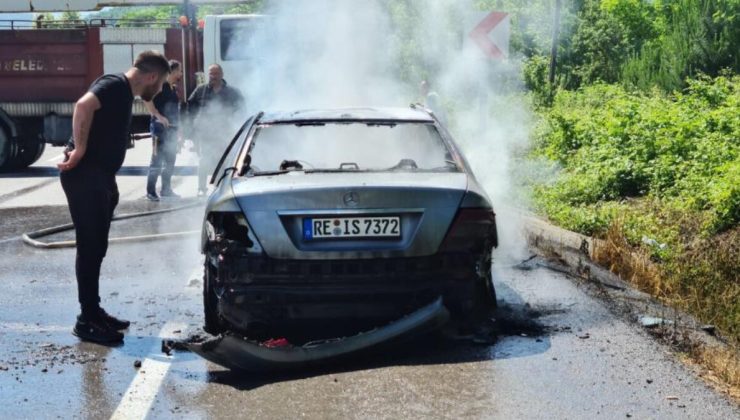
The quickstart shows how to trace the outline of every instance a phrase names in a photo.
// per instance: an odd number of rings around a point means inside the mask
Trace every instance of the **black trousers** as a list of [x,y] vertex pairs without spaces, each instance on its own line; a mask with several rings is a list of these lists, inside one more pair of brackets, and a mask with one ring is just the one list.
[[152,194],[156,194],[156,181],[161,174],[161,191],[166,192],[171,191],[171,180],[174,170],[177,153],[177,140],[176,131],[165,129],[160,136],[153,136],[153,151],[148,172],[147,185],[147,193]]
[[99,281],[101,264],[107,252],[109,231],[114,210],[119,200],[119,194],[114,173],[110,174],[101,170],[84,168],[76,168],[68,172],[63,172],[60,176],[63,189],[66,195],[72,220],[75,228],[77,253],[75,268],[78,287],[78,296],[83,316],[88,315],[94,315],[99,307],[100,300],[99,291]]

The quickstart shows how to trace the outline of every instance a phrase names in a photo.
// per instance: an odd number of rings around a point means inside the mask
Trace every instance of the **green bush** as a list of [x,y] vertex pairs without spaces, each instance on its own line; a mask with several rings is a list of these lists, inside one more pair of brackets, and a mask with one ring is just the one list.
[[690,81],[686,91],[669,96],[659,92],[631,92],[617,85],[593,85],[573,92],[559,91],[551,108],[541,108],[543,126],[537,132],[535,155],[557,161],[563,168],[560,178],[554,184],[536,189],[535,198],[540,208],[556,218],[564,212],[561,206],[569,206],[588,210],[594,217],[574,217],[573,220],[581,220],[588,233],[597,232],[609,224],[610,215],[592,206],[642,197],[658,198],[662,206],[694,212],[705,221],[703,232],[711,235],[740,224],[740,77],[721,76],[714,79],[703,77]]

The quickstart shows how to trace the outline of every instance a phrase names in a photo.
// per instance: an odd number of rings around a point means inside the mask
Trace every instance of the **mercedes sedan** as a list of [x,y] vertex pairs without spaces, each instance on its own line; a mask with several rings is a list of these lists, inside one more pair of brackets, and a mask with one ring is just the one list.
[[452,321],[467,322],[496,304],[491,274],[491,250],[497,246],[497,231],[492,205],[451,136],[430,111],[414,106],[409,108],[363,108],[308,110],[279,113],[260,113],[249,119],[230,143],[211,181],[216,186],[207,203],[202,238],[202,251],[205,255],[204,286],[205,330],[213,334],[236,334],[258,343],[298,344],[380,328],[439,301]]

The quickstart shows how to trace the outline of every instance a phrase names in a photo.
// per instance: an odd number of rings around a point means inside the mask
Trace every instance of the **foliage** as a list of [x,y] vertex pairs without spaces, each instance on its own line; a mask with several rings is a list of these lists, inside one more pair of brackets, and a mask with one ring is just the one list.
[[[558,47],[557,82],[560,87],[571,89],[596,82],[621,82],[648,91],[655,85],[668,92],[686,87],[685,80],[702,73],[717,77],[724,68],[740,72],[740,0],[578,0],[562,2],[560,32]],[[524,2],[513,0],[478,0],[475,5],[483,10],[505,10],[512,15],[511,50],[527,59],[537,56],[549,56],[552,40],[554,13],[552,0],[535,0]]]
[[538,202],[542,210],[567,226],[590,234],[603,232],[616,213],[613,206],[630,198],[649,197],[661,200],[664,206],[697,212],[704,222],[702,233],[709,235],[723,231],[740,223],[740,103],[740,76],[713,78],[704,77],[691,81],[685,92],[669,96],[656,91],[649,93],[632,93],[617,85],[599,84],[583,88],[575,92],[559,92],[551,109],[541,109],[545,116],[544,127],[538,134],[536,154],[558,162],[565,169],[556,184],[537,188]]
[[[687,79],[685,90],[668,95],[657,89],[649,91],[631,91],[618,84],[597,84],[572,91],[559,91],[551,106],[538,106],[541,122],[536,131],[533,158],[552,160],[562,169],[556,181],[534,183],[534,201],[538,211],[560,226],[589,235],[607,238],[613,249],[600,257],[600,262],[612,268],[644,290],[675,305],[689,310],[704,322],[715,324],[736,343],[740,344],[740,186],[740,77],[727,72],[716,78],[701,75],[694,79]],[[644,254],[654,265],[639,259]]]
[[649,38],[639,52],[624,64],[624,78],[625,82],[643,89],[658,86],[668,91],[685,87],[684,81],[689,77],[695,77],[699,72],[715,76],[728,67],[736,72],[740,70],[740,56],[737,49],[740,44],[740,0],[678,0],[663,6],[663,29],[658,36]]
[[[109,7],[100,12],[91,15],[91,18],[98,19],[111,19],[122,20],[122,26],[129,26],[136,25],[136,22],[169,21],[177,19],[178,17],[186,14],[182,6],[136,6],[134,7]],[[237,4],[204,5],[198,6],[195,10],[197,19],[201,19],[207,15],[222,14],[242,14],[257,13],[262,10],[264,6],[262,0],[256,0]]]
[[251,1],[245,2],[241,4],[213,5],[203,5],[198,7],[196,16],[199,19],[203,18],[207,15],[230,14],[249,14],[258,13],[264,9],[264,1],[260,0],[255,0]]
[[66,11],[58,15],[49,12],[37,14],[35,16],[35,27],[39,29],[48,29],[52,28],[56,29],[65,28],[73,28],[81,24],[81,15],[77,12]]

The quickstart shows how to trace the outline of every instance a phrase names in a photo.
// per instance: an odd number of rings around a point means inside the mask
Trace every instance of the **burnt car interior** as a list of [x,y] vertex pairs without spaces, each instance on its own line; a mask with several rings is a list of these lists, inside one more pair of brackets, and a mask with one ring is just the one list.
[[436,127],[431,122],[406,122],[382,123],[359,120],[344,120],[340,122],[324,122],[308,121],[283,123],[257,124],[249,144],[249,164],[239,173],[254,176],[283,174],[293,170],[308,173],[357,171],[460,171],[459,165],[437,131]]

